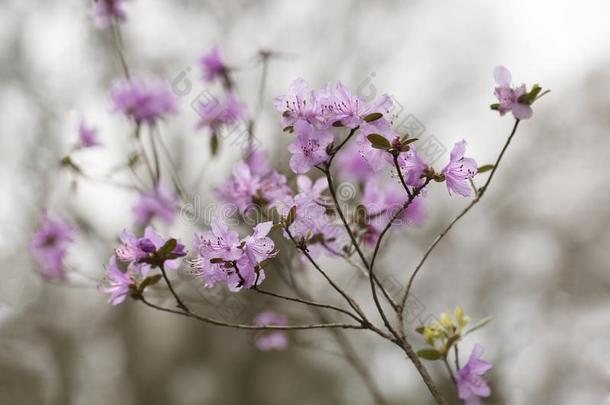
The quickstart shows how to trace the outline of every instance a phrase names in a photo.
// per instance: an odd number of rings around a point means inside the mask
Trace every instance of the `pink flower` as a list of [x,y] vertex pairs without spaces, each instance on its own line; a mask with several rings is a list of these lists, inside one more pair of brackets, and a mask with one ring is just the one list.
[[328,180],[324,177],[319,178],[314,182],[308,177],[304,175],[298,175],[296,180],[297,182],[297,187],[300,194],[306,194],[312,201],[321,202],[325,199],[321,196],[323,192],[328,189]]
[[125,10],[123,9],[125,0],[94,0],[90,13],[96,26],[100,28],[105,28],[109,26],[113,23],[117,23],[124,22],[127,18]]
[[383,136],[391,143],[398,135],[393,131],[389,122],[382,118],[370,123],[361,123],[356,140],[359,152],[371,169],[375,172],[377,172],[388,165],[388,164],[393,165],[392,156],[385,150],[373,148],[371,143],[368,139],[367,136],[371,134],[378,134]]
[[[170,239],[159,235],[150,225],[145,229],[143,237],[138,238],[132,233],[126,230],[123,231],[120,237],[121,245],[115,249],[115,254],[120,261],[128,262],[130,269],[142,275],[146,275],[151,268],[150,264],[144,262],[144,260],[150,257]],[[164,268],[167,270],[176,270],[180,264],[180,258],[186,255],[185,246],[178,241],[171,253],[177,258],[164,261]]]
[[473,159],[464,157],[466,142],[467,141],[463,140],[456,143],[450,154],[450,161],[441,172],[445,177],[447,188],[450,194],[452,191],[465,197],[471,196],[472,191],[468,183],[468,180],[473,178],[477,174],[478,170],[476,161]]
[[264,270],[260,267],[260,263],[273,257],[277,254],[273,242],[267,235],[272,226],[272,222],[261,223],[256,226],[252,235],[240,240],[238,233],[230,229],[218,216],[212,219],[212,230],[200,232],[195,235],[195,248],[198,253],[198,258],[192,262],[193,273],[203,278],[205,288],[211,288],[217,283],[226,283],[230,291],[238,291],[244,288],[251,288],[262,283],[265,277]]
[[84,148],[88,148],[97,146],[101,145],[97,138],[97,132],[95,128],[86,125],[85,121],[81,121],[78,131],[79,141],[80,147]]
[[345,126],[350,128],[354,128],[364,123],[363,118],[372,113],[383,113],[388,111],[392,104],[390,97],[384,94],[373,102],[368,103],[358,96],[352,95],[348,89],[341,82],[337,82],[334,88],[330,88],[330,94],[326,97],[327,101],[324,107],[326,115],[331,123],[339,121]]
[[480,359],[483,352],[483,347],[479,344],[475,345],[468,361],[457,373],[456,380],[460,399],[464,400],[467,405],[476,405],[481,404],[480,397],[488,397],[491,393],[489,386],[482,376],[490,369],[492,368],[492,364],[486,361]]
[[328,130],[320,130],[316,129],[310,124],[304,121],[297,121],[294,125],[294,131],[296,134],[296,139],[288,146],[288,150],[292,155],[289,162],[289,166],[294,173],[299,174],[306,173],[315,165],[322,163],[328,159],[327,148],[334,139],[332,132]]
[[158,184],[153,193],[142,193],[138,202],[133,208],[133,212],[135,216],[137,225],[142,226],[146,226],[151,222],[153,218],[157,218],[170,225],[174,220],[176,216],[177,202],[175,195],[166,187],[162,184]]
[[[381,232],[397,212],[401,210],[407,198],[404,191],[401,186],[396,183],[380,184],[377,179],[371,179],[365,187],[362,203],[366,208],[368,219],[363,237],[363,242],[369,246],[374,247]],[[409,205],[394,222],[393,226],[399,226],[403,225],[418,226],[422,224],[425,218],[425,214],[423,204],[423,195],[419,194]]]
[[227,70],[227,68],[220,54],[219,47],[215,46],[207,53],[202,56],[200,60],[200,64],[203,72],[203,77],[206,82],[211,82],[216,79],[220,79],[224,80]]
[[356,142],[348,142],[335,157],[334,163],[337,168],[340,179],[358,181],[364,183],[375,173],[364,157],[360,154],[360,145]]
[[[288,338],[285,332],[281,330],[269,330],[265,331],[261,331],[257,332],[255,344],[259,350],[264,351],[275,350],[273,349],[280,350],[286,348],[288,344]],[[287,318],[283,315],[270,311],[265,311],[257,315],[254,322],[259,326],[283,326],[287,325]]]
[[290,86],[288,95],[277,96],[274,100],[274,107],[282,114],[281,121],[282,128],[295,125],[299,121],[305,121],[317,127],[321,124],[325,122],[321,108],[321,102],[318,100],[319,96],[315,91],[311,90],[307,82],[304,79],[300,78],[293,81]]
[[200,119],[195,129],[209,129],[212,133],[217,131],[221,126],[230,126],[235,124],[245,116],[245,106],[239,102],[233,92],[227,92],[221,99],[214,99],[205,103],[200,103],[197,109]]
[[398,158],[398,163],[403,175],[406,184],[410,186],[417,187],[421,185],[423,181],[421,177],[428,165],[418,155],[415,150],[411,149],[409,151],[401,153]]
[[132,271],[122,272],[117,265],[115,256],[113,255],[110,259],[106,269],[105,277],[103,283],[98,287],[98,291],[109,294],[108,304],[117,305],[124,302],[129,293],[131,286],[135,286],[135,280],[134,276],[129,274]]
[[215,189],[216,194],[219,199],[230,204],[235,204],[243,214],[255,204],[272,204],[275,200],[291,194],[287,182],[286,177],[271,169],[265,154],[261,152],[254,152],[247,159],[236,164],[233,169],[233,174],[220,186]]
[[494,70],[494,79],[498,85],[495,89],[495,95],[499,101],[498,110],[502,116],[508,111],[511,111],[516,119],[526,119],[531,117],[533,112],[531,106],[525,103],[519,102],[519,98],[525,94],[526,94],[526,86],[523,84],[517,87],[512,87],[511,83],[512,77],[510,72],[505,66],[497,66]]
[[129,81],[119,82],[114,84],[111,90],[110,95],[114,110],[121,112],[138,124],[143,123],[154,125],[157,120],[163,119],[166,115],[176,113],[177,111],[177,101],[176,97],[172,92],[167,82],[160,80],[154,80],[146,81],[139,79],[133,79]]
[[64,267],[64,261],[67,249],[73,241],[73,228],[66,222],[59,220],[53,220],[44,212],[41,223],[34,233],[31,242],[31,251],[35,260],[38,263],[40,272],[44,278],[49,280],[56,279],[63,279],[65,276]]

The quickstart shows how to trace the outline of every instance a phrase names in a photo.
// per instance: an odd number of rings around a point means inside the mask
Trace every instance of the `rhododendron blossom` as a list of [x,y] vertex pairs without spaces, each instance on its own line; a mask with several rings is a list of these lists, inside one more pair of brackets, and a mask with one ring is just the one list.
[[114,110],[122,113],[138,124],[143,123],[154,125],[157,121],[177,112],[177,100],[168,83],[158,79],[146,81],[139,79],[132,79],[128,81],[115,83],[110,92],[110,96]]
[[[288,338],[285,332],[278,330],[273,330],[269,331],[264,331],[258,332],[255,339],[257,348],[262,351],[279,350],[286,348],[288,345]],[[264,311],[257,315],[255,319],[255,325],[262,326],[280,326],[287,325],[287,319],[284,315],[271,311]]]
[[333,134],[329,130],[321,129],[317,129],[312,125],[304,121],[297,121],[294,125],[294,131],[296,135],[296,139],[288,146],[288,150],[292,155],[289,163],[291,170],[295,173],[300,174],[308,172],[312,167],[326,161],[329,157],[326,149],[334,140]]
[[456,378],[456,382],[460,399],[464,400],[466,405],[477,405],[482,404],[480,398],[489,396],[492,392],[483,376],[488,370],[492,368],[492,363],[480,359],[483,352],[483,347],[479,344],[475,344],[468,361],[458,372]]
[[520,102],[520,97],[525,95],[527,91],[525,84],[515,87],[511,86],[512,76],[509,70],[503,66],[497,66],[494,70],[494,79],[498,85],[495,89],[494,95],[495,94],[499,101],[498,111],[502,115],[511,110],[515,118],[520,119],[526,119],[531,117],[533,112],[531,106],[524,102]]
[[79,123],[78,134],[79,144],[81,148],[88,148],[93,147],[101,145],[100,144],[97,138],[97,133],[96,129],[87,125],[85,121],[81,121],[80,125]]
[[273,241],[267,236],[272,226],[271,222],[260,223],[254,229],[254,233],[240,241],[237,231],[232,230],[218,217],[214,217],[211,223],[211,230],[199,232],[195,235],[194,246],[198,255],[197,259],[192,261],[193,273],[201,277],[205,287],[210,288],[217,283],[226,283],[230,291],[239,291],[243,288],[251,288],[262,283],[265,278],[265,273],[260,263],[277,255]]
[[73,240],[73,229],[67,222],[60,220],[52,219],[45,213],[39,226],[34,233],[31,242],[31,251],[39,267],[39,271],[45,279],[61,279],[65,277],[64,264],[67,249]]
[[200,119],[197,125],[197,129],[206,129],[213,133],[217,131],[224,126],[230,126],[234,125],[245,116],[245,108],[237,99],[235,95],[231,92],[227,92],[223,96],[204,103],[199,103],[197,111],[199,112]]
[[127,0],[94,0],[90,13],[96,26],[100,28],[105,28],[109,26],[113,23],[118,23],[126,21],[127,17],[124,7]]
[[464,157],[466,142],[463,140],[456,143],[450,154],[450,161],[442,171],[449,193],[454,192],[463,196],[467,197],[471,195],[472,191],[468,181],[476,175],[478,170],[476,161],[473,159]]
[[[149,263],[146,263],[146,259],[149,258],[170,239],[162,236],[155,231],[153,227],[149,226],[145,229],[143,237],[138,238],[132,233],[126,230],[123,231],[120,237],[121,245],[115,249],[115,253],[118,259],[128,263],[130,269],[144,275],[148,274],[151,267]],[[180,257],[186,256],[185,246],[178,242],[171,252],[177,258],[164,261],[164,268],[168,270],[174,270],[178,268],[180,264]]]
[[226,74],[227,68],[220,54],[220,50],[216,45],[207,53],[202,56],[200,60],[200,64],[203,72],[203,77],[206,82],[211,82],[216,79],[224,79]]
[[132,270],[127,270],[126,272],[122,272],[118,266],[116,261],[116,257],[113,255],[109,260],[106,270],[103,282],[98,288],[99,291],[109,294],[108,303],[113,305],[117,305],[124,302],[129,293],[131,287],[135,285],[135,278],[140,276]]

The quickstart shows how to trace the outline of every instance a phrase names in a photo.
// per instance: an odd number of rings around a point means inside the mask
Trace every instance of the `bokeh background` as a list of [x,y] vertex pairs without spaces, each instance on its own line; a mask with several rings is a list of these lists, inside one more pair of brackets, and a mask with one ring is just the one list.
[[[522,125],[485,198],[439,246],[422,271],[414,289],[420,306],[409,325],[460,304],[475,319],[493,314],[495,320],[462,344],[464,357],[476,341],[482,343],[495,368],[488,374],[495,394],[489,404],[610,404],[610,298],[610,194],[609,190],[610,112],[610,8],[602,2],[380,1],[376,2],[336,1],[192,1],[132,0],[128,5],[129,22],[121,27],[126,57],[133,71],[143,77],[162,76],[171,81],[185,71],[194,89],[181,100],[182,114],[162,127],[163,135],[198,209],[209,207],[212,187],[222,182],[241,151],[225,143],[220,158],[211,159],[207,137],[193,130],[197,117],[188,104],[205,87],[199,79],[197,57],[218,43],[228,61],[240,68],[236,78],[242,99],[254,107],[261,71],[253,61],[259,49],[272,49],[283,57],[272,61],[257,136],[281,168],[287,165],[286,143],[270,100],[285,92],[292,78],[303,77],[314,86],[339,79],[352,88],[368,83],[391,96],[446,148],[466,137],[470,155],[482,163],[491,163],[507,137],[513,121],[488,110],[493,98],[492,68],[499,63],[511,68],[515,82],[536,83],[553,90],[535,105],[534,117]],[[58,162],[76,139],[76,128],[81,117],[97,126],[104,148],[80,153],[75,159],[92,177],[103,177],[130,154],[129,123],[109,111],[107,88],[122,74],[110,31],[93,28],[87,13],[89,2],[74,0],[3,0],[0,4],[0,264],[0,403],[7,404],[351,404],[374,403],[357,373],[337,352],[333,335],[323,332],[291,334],[290,350],[262,354],[254,348],[252,334],[215,328],[155,312],[131,302],[112,308],[95,289],[119,231],[132,223],[131,208],[138,195],[106,184],[79,179],[59,169]],[[398,350],[369,333],[355,332],[348,337],[389,404],[426,404],[432,401],[411,365]],[[467,201],[449,197],[443,187],[433,187],[427,201],[428,220],[423,227],[395,232],[379,267],[388,280],[404,282],[424,248]],[[27,247],[43,208],[79,222],[79,235],[67,259],[72,270],[69,286],[42,282]],[[300,308],[244,294],[231,297],[219,290],[207,291],[184,275],[181,291],[208,313],[230,320],[249,320],[258,310],[275,308],[298,320],[313,316]],[[368,298],[367,288],[347,265],[326,260],[322,263],[362,301]],[[296,276],[319,296],[328,297],[328,287],[305,269]],[[183,217],[170,230],[188,241],[196,224]],[[431,373],[449,395],[454,395],[443,369],[430,364]],[[282,288],[282,281],[270,275],[268,287]],[[422,343],[414,332],[410,340],[421,347]],[[436,164],[438,169],[449,156],[446,152]],[[129,179],[129,173],[118,173],[116,179]]]

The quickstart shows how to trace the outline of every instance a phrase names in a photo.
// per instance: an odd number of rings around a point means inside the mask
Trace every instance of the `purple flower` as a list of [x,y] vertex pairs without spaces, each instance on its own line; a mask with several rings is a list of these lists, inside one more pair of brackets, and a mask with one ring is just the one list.
[[138,124],[143,123],[154,125],[158,119],[162,119],[169,114],[177,113],[177,101],[176,97],[172,92],[167,82],[160,80],[154,80],[146,81],[139,79],[132,79],[129,81],[119,82],[114,84],[111,90],[110,95],[114,110],[121,112]]
[[308,177],[304,175],[299,175],[296,180],[299,193],[308,195],[311,200],[318,202],[322,202],[324,198],[323,199],[322,193],[328,189],[328,180],[324,177],[319,178],[314,182]]
[[275,256],[277,252],[274,248],[274,243],[267,235],[272,226],[272,222],[261,223],[256,226],[252,235],[240,240],[238,233],[230,229],[218,216],[212,219],[211,230],[196,233],[194,245],[199,257],[192,262],[193,273],[203,278],[205,288],[211,288],[217,283],[226,283],[230,291],[238,291],[244,288],[251,288],[255,285],[261,284],[265,277],[264,270],[260,267],[260,263]]
[[116,258],[113,254],[110,259],[107,266],[103,283],[98,287],[98,291],[109,294],[108,304],[117,305],[123,302],[129,293],[130,287],[135,284],[135,280],[133,276],[129,274],[130,270],[126,272],[122,272],[119,268],[116,262]]
[[[365,188],[362,203],[366,208],[368,220],[363,237],[363,242],[369,246],[374,247],[381,232],[397,212],[401,210],[407,198],[404,191],[401,186],[396,183],[380,184],[377,179],[372,179],[367,182]],[[418,226],[422,224],[425,218],[425,213],[423,205],[424,197],[421,193],[409,205],[394,222],[393,226],[399,226],[403,225]]]
[[290,86],[288,95],[277,96],[274,100],[274,107],[282,114],[281,121],[282,127],[294,126],[298,121],[305,121],[317,127],[318,127],[326,121],[322,114],[321,103],[318,99],[319,95],[309,87],[308,83],[304,79],[300,78],[293,81]]
[[153,218],[157,218],[170,225],[174,220],[176,216],[177,203],[175,195],[166,187],[162,184],[158,184],[153,193],[142,193],[138,202],[133,208],[133,212],[136,219],[135,223],[140,226],[145,226],[149,224]]
[[[121,242],[121,246],[115,249],[115,254],[121,261],[128,262],[130,269],[142,275],[146,275],[150,269],[150,265],[142,260],[150,257],[170,239],[159,235],[150,225],[145,229],[143,237],[138,238],[132,233],[126,230],[123,231],[120,237]],[[180,264],[180,257],[186,256],[185,246],[178,241],[172,252],[177,258],[164,261],[164,268],[167,270],[176,270]]]
[[125,22],[127,16],[125,10],[123,9],[125,0],[94,0],[90,13],[96,26],[100,28],[105,28],[109,26],[113,23]]
[[223,98],[209,100],[205,103],[199,103],[197,109],[200,119],[195,129],[208,129],[213,133],[217,131],[221,126],[230,126],[235,124],[245,116],[245,106],[238,101],[233,92],[227,92]]
[[341,179],[365,182],[375,173],[364,157],[360,154],[360,145],[356,142],[348,142],[336,156],[334,161]]
[[215,189],[216,194],[219,199],[230,204],[235,204],[243,214],[254,204],[272,204],[275,200],[291,194],[287,182],[286,177],[272,170],[264,153],[260,152],[254,152],[247,159],[236,164],[233,169],[233,174],[220,186]]
[[329,157],[326,150],[329,144],[333,142],[334,138],[331,131],[322,129],[323,130],[316,129],[310,124],[304,121],[297,121],[294,125],[294,131],[296,134],[296,139],[288,146],[288,150],[292,155],[289,162],[289,166],[294,173],[299,174],[308,172],[313,166],[326,161]]
[[480,397],[487,397],[492,393],[486,381],[482,376],[493,367],[491,363],[480,359],[483,352],[483,348],[479,343],[475,345],[468,361],[457,373],[456,380],[460,399],[464,400],[467,405],[476,405],[481,404]]
[[43,277],[48,280],[57,279],[63,279],[65,276],[63,265],[67,249],[73,240],[73,229],[69,224],[60,220],[53,220],[44,212],[41,223],[34,233],[31,242],[31,250],[34,258],[39,266],[39,270]]
[[78,134],[80,147],[84,148],[88,148],[97,146],[101,145],[97,138],[97,132],[95,128],[87,126],[84,120],[79,124]]
[[450,161],[441,172],[445,177],[447,188],[450,194],[452,191],[465,197],[471,196],[472,191],[470,186],[467,181],[472,178],[477,174],[478,170],[476,161],[473,159],[464,157],[466,142],[467,141],[463,140],[456,143],[450,154]]
[[391,143],[398,135],[393,131],[389,122],[382,118],[370,123],[361,123],[356,140],[359,152],[372,170],[377,172],[389,164],[393,166],[392,156],[385,150],[373,148],[371,143],[368,139],[367,136],[371,134],[379,134],[386,138]]
[[511,83],[512,79],[510,71],[505,66],[497,66],[494,70],[494,79],[498,85],[495,89],[495,95],[499,101],[498,111],[502,115],[511,110],[516,119],[526,119],[531,117],[533,112],[532,107],[526,103],[519,102],[519,98],[526,93],[526,86],[523,84],[517,87],[512,87]]
[[211,82],[217,78],[224,80],[226,79],[227,67],[224,62],[220,54],[219,47],[215,46],[207,53],[203,55],[200,59],[200,63],[203,73],[203,79],[207,82]]
[[[265,331],[259,331],[257,334],[255,343],[258,349],[262,351],[267,351],[276,349],[279,350],[286,348],[288,344],[288,338],[285,332],[281,330],[269,330]],[[270,311],[264,311],[257,315],[254,322],[259,326],[283,326],[287,325],[287,318],[283,315]]]
[[339,121],[345,126],[350,128],[354,128],[364,123],[363,118],[372,113],[383,113],[388,111],[392,104],[390,97],[385,94],[368,104],[362,97],[352,95],[350,91],[339,81],[334,88],[330,88],[330,95],[326,96],[325,112],[331,123]]
[[410,186],[417,187],[421,185],[422,181],[421,177],[427,167],[427,165],[416,152],[415,150],[411,149],[408,151],[400,154],[398,158],[398,163],[403,175],[406,184]]

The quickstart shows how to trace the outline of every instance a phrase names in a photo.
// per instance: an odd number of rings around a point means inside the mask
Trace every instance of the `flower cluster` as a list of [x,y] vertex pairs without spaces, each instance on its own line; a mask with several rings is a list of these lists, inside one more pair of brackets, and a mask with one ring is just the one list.
[[[454,312],[455,322],[448,313],[441,313],[439,321],[434,321],[428,325],[424,325],[416,329],[423,337],[426,342],[431,348],[419,350],[417,355],[427,360],[446,360],[450,350],[457,345],[467,335],[479,329],[489,322],[492,318],[483,318],[468,330],[464,330],[470,319],[465,315],[460,307],[456,307]],[[491,390],[482,376],[492,367],[491,363],[480,359],[483,349],[481,345],[476,344],[468,361],[463,367],[458,368],[455,380],[459,396],[468,405],[481,405],[480,398],[490,396]]]
[[50,218],[45,212],[44,214],[41,223],[34,233],[31,242],[31,250],[34,258],[39,266],[40,272],[45,279],[62,279],[65,277],[64,264],[67,249],[73,240],[74,229],[67,222]]
[[165,118],[169,114],[177,113],[177,99],[168,84],[162,80],[153,80],[145,81],[141,79],[132,79],[128,81],[118,82],[114,84],[111,90],[110,95],[114,110],[122,113],[138,124],[145,123],[153,126],[158,120]]
[[[176,270],[180,264],[180,258],[186,256],[185,246],[175,239],[166,238],[157,233],[150,225],[145,229],[143,237],[138,237],[125,229],[120,236],[121,245],[115,249],[115,254],[109,259],[103,283],[99,287],[100,291],[109,294],[109,303],[115,305],[122,303],[132,290],[145,287],[147,283],[147,277],[153,268],[160,267],[166,270]],[[126,268],[121,269],[117,260]]]
[[97,138],[97,130],[92,127],[87,125],[84,120],[80,122],[78,130],[79,148],[89,148],[101,145]]
[[526,119],[531,118],[533,111],[531,105],[538,99],[550,91],[541,92],[542,88],[535,83],[528,92],[525,83],[515,87],[512,84],[512,76],[510,71],[506,67],[499,65],[494,70],[493,75],[497,85],[494,92],[499,102],[491,105],[491,108],[498,111],[502,116],[510,110],[516,119]]
[[247,212],[250,207],[271,205],[280,198],[290,195],[291,191],[287,184],[287,180],[285,176],[272,169],[269,164],[265,153],[257,151],[251,154],[244,160],[237,163],[233,169],[233,173],[221,186],[217,187],[215,191],[218,198],[225,203],[232,204],[238,207],[242,214]]
[[218,217],[214,217],[211,224],[211,230],[195,233],[194,247],[198,256],[191,264],[194,273],[202,278],[205,287],[211,288],[217,283],[226,284],[230,291],[239,291],[243,288],[252,288],[262,283],[266,277],[262,266],[263,262],[277,255],[273,241],[267,236],[273,226],[272,222],[265,222],[257,225],[252,234],[240,240],[237,232],[231,229]]

